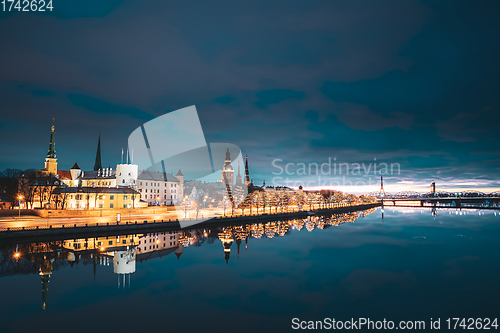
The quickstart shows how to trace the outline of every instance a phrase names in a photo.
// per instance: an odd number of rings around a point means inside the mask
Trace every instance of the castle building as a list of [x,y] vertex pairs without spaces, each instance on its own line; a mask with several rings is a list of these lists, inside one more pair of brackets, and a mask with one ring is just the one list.
[[137,164],[129,163],[128,154],[126,163],[117,164],[116,169],[102,168],[100,134],[98,140],[94,167],[92,171],[82,171],[76,162],[69,171],[58,170],[55,148],[55,128],[52,124],[48,153],[45,162],[45,168],[39,171],[46,175],[53,175],[60,186],[54,190],[55,196],[51,199],[56,201],[53,206],[51,202],[37,204],[42,206],[57,207],[68,209],[126,208],[153,205],[169,205],[181,202],[184,194],[184,176],[180,170],[176,176],[167,173],[143,171],[139,172]]
[[141,200],[145,201],[150,205],[168,205],[180,203],[183,199],[184,177],[180,169],[176,176],[174,176],[168,173],[148,171],[142,171],[138,177],[138,190],[141,196]]

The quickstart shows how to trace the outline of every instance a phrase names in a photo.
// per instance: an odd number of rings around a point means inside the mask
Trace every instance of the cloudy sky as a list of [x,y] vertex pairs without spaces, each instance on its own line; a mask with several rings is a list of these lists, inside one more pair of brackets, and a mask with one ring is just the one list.
[[[0,168],[42,168],[47,149],[52,118],[56,119],[56,149],[60,169],[69,169],[76,161],[84,171],[93,168],[98,135],[100,131],[104,166],[115,166],[131,132],[144,123],[168,112],[195,104],[207,142],[233,142],[249,155],[251,175],[256,183],[279,183],[288,178],[308,185],[325,187],[330,183],[343,188],[344,183],[375,184],[379,181],[374,168],[398,162],[401,172],[386,175],[386,191],[415,190],[426,192],[431,181],[436,181],[439,189],[456,188],[499,187],[500,55],[500,3],[495,1],[211,1],[53,0],[54,11],[44,13],[0,12],[0,141]],[[349,175],[333,174],[333,163],[349,163]],[[332,172],[316,175],[314,164],[328,163],[331,158]],[[379,189],[379,185],[359,187],[366,191]],[[301,162],[307,166],[307,175],[300,175]],[[277,173],[289,163],[289,175]]]

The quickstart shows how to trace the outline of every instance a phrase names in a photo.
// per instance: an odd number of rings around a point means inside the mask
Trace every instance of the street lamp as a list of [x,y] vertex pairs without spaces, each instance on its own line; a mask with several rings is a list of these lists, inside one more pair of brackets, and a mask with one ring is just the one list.
[[21,205],[21,200],[24,198],[20,195],[18,196],[19,204],[19,217],[20,219]]

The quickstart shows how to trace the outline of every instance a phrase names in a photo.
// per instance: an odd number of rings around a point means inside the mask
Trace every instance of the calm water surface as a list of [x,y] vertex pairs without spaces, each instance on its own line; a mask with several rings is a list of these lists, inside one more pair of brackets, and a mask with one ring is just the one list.
[[[90,251],[75,248],[71,243],[6,246],[2,247],[0,282],[0,332],[53,332],[61,330],[72,332],[137,332],[141,331],[176,332],[212,331],[265,332],[291,331],[291,320],[295,317],[305,320],[321,320],[326,317],[347,320],[351,318],[368,317],[374,320],[427,320],[431,318],[466,317],[497,317],[500,309],[500,214],[490,211],[474,211],[438,210],[435,217],[429,209],[387,209],[383,212],[379,209],[365,216],[342,216],[329,221],[317,219],[292,222],[187,232],[174,235],[172,247],[170,237],[163,241],[163,235],[139,238],[127,237],[127,242],[141,240],[141,245],[122,248],[120,252],[111,251],[112,247]],[[135,255],[137,261],[122,260],[118,266],[129,274],[115,274],[117,267],[112,264],[116,256],[128,253]],[[154,252],[149,250],[149,239],[165,242],[167,249]]]

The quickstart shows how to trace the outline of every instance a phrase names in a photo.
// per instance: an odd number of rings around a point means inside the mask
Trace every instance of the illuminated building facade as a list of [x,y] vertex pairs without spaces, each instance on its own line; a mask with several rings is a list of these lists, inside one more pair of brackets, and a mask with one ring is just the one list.
[[[93,171],[82,171],[76,162],[69,171],[58,170],[55,148],[55,128],[52,124],[48,153],[45,162],[45,168],[39,171],[44,175],[54,175],[53,184],[45,190],[52,191],[53,187],[57,187],[53,192],[54,196],[40,194],[34,204],[35,207],[60,207],[64,209],[130,208],[151,205],[169,205],[181,202],[184,194],[184,176],[180,170],[176,176],[167,173],[143,171],[139,172],[138,165],[129,162],[128,151],[126,163],[117,164],[116,170],[109,168],[102,168],[100,134],[98,141],[95,163]],[[40,181],[35,185],[40,187]],[[53,203],[51,199],[58,201]]]

